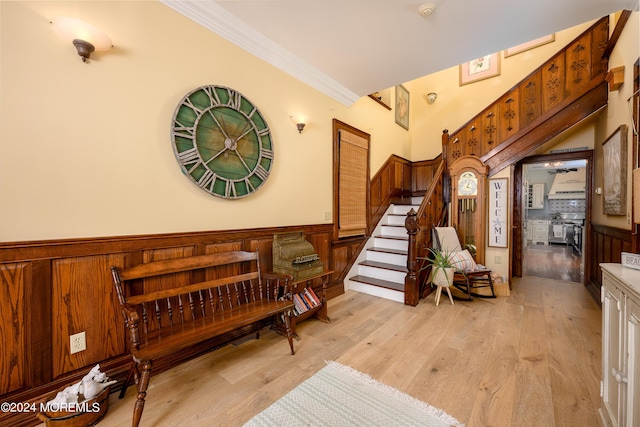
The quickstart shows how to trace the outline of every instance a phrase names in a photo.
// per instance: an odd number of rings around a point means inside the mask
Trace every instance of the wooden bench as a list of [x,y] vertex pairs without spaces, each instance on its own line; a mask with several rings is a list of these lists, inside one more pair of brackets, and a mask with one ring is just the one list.
[[179,352],[190,347],[250,325],[264,326],[278,316],[283,315],[291,353],[294,354],[291,325],[294,304],[287,288],[290,275],[264,275],[260,272],[259,252],[234,251],[222,253],[148,262],[126,269],[111,267],[115,287],[130,337],[130,347],[133,363],[120,395],[121,399],[133,375],[138,392],[131,425],[138,426],[143,410],[153,361]]

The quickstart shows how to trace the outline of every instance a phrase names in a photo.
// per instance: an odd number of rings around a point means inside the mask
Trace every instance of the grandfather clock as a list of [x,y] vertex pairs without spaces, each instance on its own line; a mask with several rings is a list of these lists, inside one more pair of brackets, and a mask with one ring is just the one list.
[[461,157],[454,161],[450,168],[451,184],[452,193],[451,197],[452,225],[456,227],[462,248],[467,249],[474,257],[476,262],[484,265],[485,259],[486,231],[486,205],[487,201],[486,182],[489,168],[477,157],[469,155]]

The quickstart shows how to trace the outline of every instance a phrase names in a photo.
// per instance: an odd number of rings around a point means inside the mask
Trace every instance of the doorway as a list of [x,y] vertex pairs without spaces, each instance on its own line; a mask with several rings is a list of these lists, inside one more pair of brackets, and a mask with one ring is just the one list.
[[591,190],[593,155],[592,149],[554,154],[531,156],[518,163],[514,170],[514,233],[513,276],[528,276],[581,283],[585,283],[585,268],[589,250],[585,237],[590,223]]

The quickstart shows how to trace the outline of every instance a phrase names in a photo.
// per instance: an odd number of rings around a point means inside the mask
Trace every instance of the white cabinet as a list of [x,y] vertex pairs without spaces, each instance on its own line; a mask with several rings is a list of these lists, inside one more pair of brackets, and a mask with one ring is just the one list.
[[548,245],[549,225],[549,220],[530,220],[531,234],[531,240],[533,244],[540,244]]
[[525,239],[528,241],[532,241],[533,237],[533,221],[529,220],[527,222],[526,220]]
[[530,209],[544,209],[544,195],[545,183],[539,183],[537,184],[530,184],[528,190],[528,200],[527,207]]
[[625,427],[632,427],[640,425],[640,348],[640,278],[640,271],[624,268],[619,264],[601,264],[603,272],[602,303],[602,359],[603,367],[601,387],[602,405],[599,412],[604,426]]

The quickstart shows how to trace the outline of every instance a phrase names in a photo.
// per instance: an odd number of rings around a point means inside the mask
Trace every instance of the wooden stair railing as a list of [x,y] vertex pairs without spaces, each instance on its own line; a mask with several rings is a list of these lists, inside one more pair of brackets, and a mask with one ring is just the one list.
[[428,249],[432,244],[430,231],[433,226],[440,225],[447,210],[445,181],[446,175],[444,168],[445,163],[442,159],[436,170],[431,184],[425,195],[417,212],[411,209],[405,220],[405,226],[408,234],[407,275],[405,279],[405,305],[416,306],[423,293],[420,285],[425,282],[424,277],[428,272],[420,269],[422,265],[417,258],[426,256]]
[[443,151],[447,170],[458,157],[472,154],[487,164],[491,175],[520,160],[551,139],[605,106],[608,100],[608,91],[606,79],[608,59],[605,55],[609,47],[609,16],[599,20],[560,51],[456,131],[450,134],[445,130],[442,137]]

